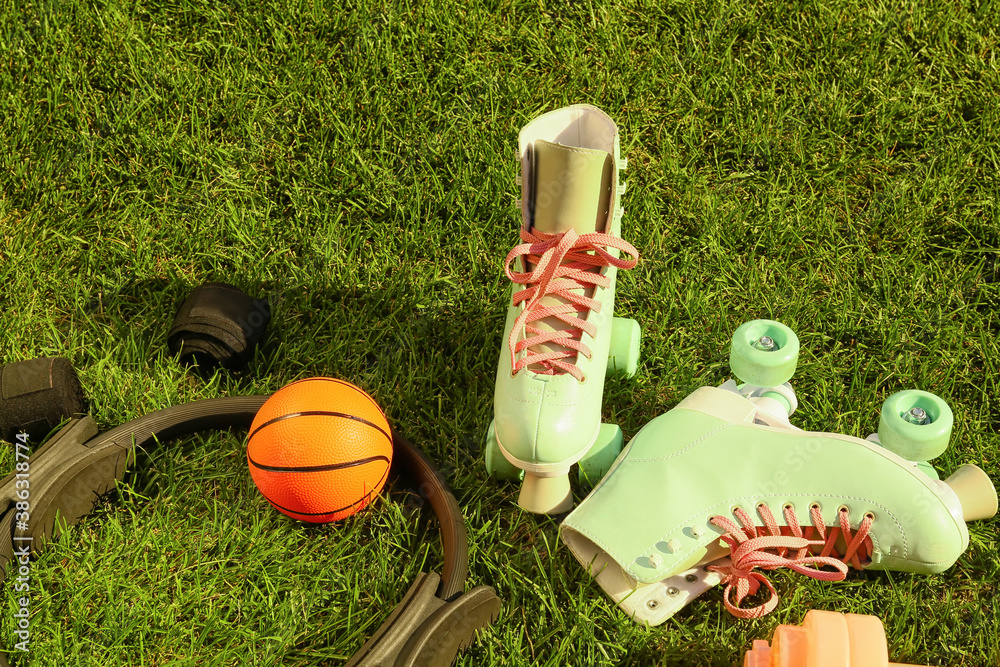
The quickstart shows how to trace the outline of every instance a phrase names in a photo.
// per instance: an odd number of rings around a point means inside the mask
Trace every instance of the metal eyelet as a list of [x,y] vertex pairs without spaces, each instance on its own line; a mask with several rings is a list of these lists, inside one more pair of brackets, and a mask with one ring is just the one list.
[[837,513],[838,515],[843,512],[848,512],[846,513],[850,514],[850,508],[845,505],[840,505],[838,508]]
[[821,511],[822,511],[822,507],[820,503],[815,501],[809,504],[810,511],[811,510],[817,509]]
[[785,511],[790,510],[794,512],[795,510],[794,506],[792,503],[788,502],[782,506],[783,511]]
[[863,517],[866,518],[871,519],[873,522],[876,518],[875,512],[868,511],[864,513]]

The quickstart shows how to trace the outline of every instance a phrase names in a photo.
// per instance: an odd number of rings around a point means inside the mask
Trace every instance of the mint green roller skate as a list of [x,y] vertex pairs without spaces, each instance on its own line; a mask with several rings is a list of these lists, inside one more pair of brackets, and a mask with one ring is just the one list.
[[[802,431],[787,422],[798,401],[788,382],[794,370],[799,342],[790,329],[773,321],[755,321],[740,328],[732,341],[731,366],[746,383],[699,388],[666,414],[655,418],[634,437],[603,480],[563,523],[560,535],[570,549],[620,607],[635,620],[657,626],[711,586],[725,584],[724,603],[728,611],[741,618],[755,618],[771,612],[778,604],[777,592],[761,571],[786,567],[818,580],[841,581],[850,567],[933,574],[949,568],[969,545],[966,521],[992,517],[997,511],[997,493],[991,481],[976,465],[965,465],[943,482],[928,472],[927,458],[942,453],[951,433],[952,415],[944,401],[926,392],[901,392],[886,400],[878,433],[865,440],[847,435]],[[763,585],[771,592],[768,600],[755,607],[740,606]]]
[[605,371],[636,372],[640,331],[637,322],[613,317],[616,270],[634,268],[639,256],[635,248],[620,237],[623,186],[618,177],[626,162],[620,156],[618,128],[608,116],[593,106],[579,105],[556,110],[532,120],[520,133],[522,242],[507,255],[504,272],[513,283],[495,389],[495,418],[486,437],[486,462],[491,474],[514,479],[524,473],[519,505],[536,514],[567,512],[573,504],[568,474],[571,466],[579,461],[581,477],[600,480],[620,451],[623,439],[619,427],[600,423]]

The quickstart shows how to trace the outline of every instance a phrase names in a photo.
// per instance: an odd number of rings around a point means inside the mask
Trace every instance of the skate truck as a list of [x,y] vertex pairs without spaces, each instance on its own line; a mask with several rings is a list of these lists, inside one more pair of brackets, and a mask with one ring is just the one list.
[[[877,432],[865,439],[840,434],[804,431],[788,423],[799,402],[790,384],[800,345],[794,331],[773,320],[755,320],[738,328],[731,343],[730,366],[741,383],[730,379],[718,387],[702,387],[641,429],[592,492],[562,523],[561,538],[608,595],[636,622],[659,625],[711,586],[724,583],[724,607],[738,618],[758,618],[778,605],[778,593],[763,572],[785,567],[817,580],[843,581],[849,568],[931,574],[950,568],[970,544],[966,521],[993,517],[997,511],[997,492],[987,475],[975,465],[964,465],[942,482],[929,462],[947,449],[954,414],[943,399],[924,391],[904,390],[885,399]],[[766,600],[755,606],[741,604],[764,587],[770,592]]]
[[639,255],[634,247],[621,238],[622,198],[626,185],[618,180],[627,163],[620,156],[618,127],[606,114],[592,106],[575,105],[544,114],[525,126],[519,134],[521,241],[506,257],[505,270],[512,286],[495,385],[495,417],[487,432],[485,451],[487,469],[492,475],[506,479],[523,479],[518,502],[527,511],[549,514],[564,513],[574,506],[568,473],[575,463],[582,479],[600,480],[622,448],[623,437],[619,426],[600,423],[606,372],[635,373],[638,357],[640,330],[636,321],[613,317],[617,270],[635,267]]

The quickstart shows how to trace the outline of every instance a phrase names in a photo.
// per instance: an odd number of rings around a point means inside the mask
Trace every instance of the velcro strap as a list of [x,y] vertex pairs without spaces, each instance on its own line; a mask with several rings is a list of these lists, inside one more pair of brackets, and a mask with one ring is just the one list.
[[168,338],[168,346],[172,354],[179,355],[181,362],[188,365],[196,362],[202,367],[219,365],[232,370],[244,369],[252,358],[256,347],[263,335],[271,316],[270,306],[265,299],[255,299],[232,285],[222,283],[208,282],[196,288],[181,306],[174,319]]
[[10,442],[20,432],[27,433],[33,441],[38,442],[66,419],[83,416],[85,411],[83,390],[70,360],[60,357],[33,359],[0,366],[0,437]]

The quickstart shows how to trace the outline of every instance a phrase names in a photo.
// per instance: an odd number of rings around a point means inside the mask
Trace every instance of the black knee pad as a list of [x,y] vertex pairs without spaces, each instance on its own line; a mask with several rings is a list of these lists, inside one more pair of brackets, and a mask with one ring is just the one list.
[[197,287],[184,302],[177,313],[168,336],[168,346],[172,354],[179,355],[181,362],[187,365],[197,362],[200,368],[209,369],[219,365],[231,370],[242,370],[252,360],[256,346],[262,337],[270,319],[271,312],[267,300],[253,298],[230,284],[209,282]]

